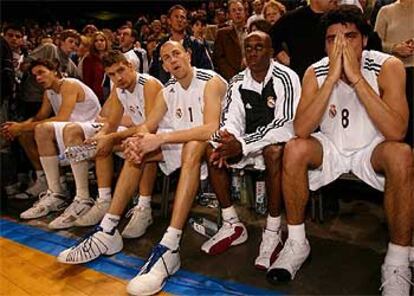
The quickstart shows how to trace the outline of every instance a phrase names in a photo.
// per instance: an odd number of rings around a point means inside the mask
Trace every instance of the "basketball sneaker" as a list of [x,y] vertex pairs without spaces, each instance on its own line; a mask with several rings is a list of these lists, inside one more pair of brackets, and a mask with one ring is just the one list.
[[20,219],[34,219],[39,218],[45,216],[51,212],[58,211],[65,209],[68,203],[65,201],[66,197],[65,195],[59,193],[55,193],[49,190],[48,191],[43,192],[39,195],[39,199],[32,207],[20,214]]
[[131,208],[127,214],[126,217],[132,216],[129,222],[126,226],[122,232],[122,237],[127,238],[136,238],[140,237],[145,233],[147,228],[153,223],[152,214],[151,208],[143,208],[138,206],[134,206],[136,207]]
[[277,231],[272,231],[265,229],[262,234],[262,240],[259,249],[259,254],[255,261],[255,267],[260,270],[267,270],[271,264],[275,261],[279,253],[283,247],[282,232],[281,230]]
[[382,275],[381,280],[382,284],[380,288],[383,296],[406,296],[410,295],[410,288],[414,284],[411,280],[412,275],[409,266],[395,266],[391,265],[383,264],[381,269]]
[[51,229],[64,229],[69,228],[73,226],[76,219],[80,217],[89,211],[93,204],[94,200],[90,198],[84,199],[86,198],[81,198],[75,197],[73,201],[65,210],[61,215],[53,220],[48,226]]
[[92,226],[97,224],[102,220],[104,216],[107,212],[110,206],[111,202],[111,200],[107,200],[101,199],[98,198],[88,212],[87,212],[83,215],[77,218],[77,219],[74,223],[75,226]]

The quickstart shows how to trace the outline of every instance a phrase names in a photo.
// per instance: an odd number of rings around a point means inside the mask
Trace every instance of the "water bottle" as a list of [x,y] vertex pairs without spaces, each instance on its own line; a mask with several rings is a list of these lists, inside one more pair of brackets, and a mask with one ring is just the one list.
[[257,213],[262,215],[266,213],[267,208],[266,197],[266,191],[264,174],[265,173],[261,172],[257,175],[255,182],[255,210]]
[[246,171],[241,171],[240,192],[240,204],[243,205],[249,206],[249,196],[248,179],[249,175],[244,172]]
[[240,200],[240,191],[241,179],[239,174],[236,169],[232,169],[231,180],[231,199],[232,201],[236,201]]
[[215,235],[218,231],[218,227],[217,223],[214,222],[202,217],[193,217],[189,219],[189,223],[194,230],[198,233],[208,238],[210,238]]
[[66,158],[71,162],[79,162],[85,160],[92,159],[96,154],[96,145],[92,144],[84,144],[80,145],[72,146],[66,148],[64,153]]

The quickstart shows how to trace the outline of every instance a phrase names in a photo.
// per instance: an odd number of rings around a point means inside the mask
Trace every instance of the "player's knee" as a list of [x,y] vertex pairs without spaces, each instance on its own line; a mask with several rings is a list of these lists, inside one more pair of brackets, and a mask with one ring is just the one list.
[[281,145],[269,145],[263,149],[263,156],[265,161],[266,167],[272,166],[270,167],[276,166],[279,164],[282,159],[283,153],[283,146]]
[[84,134],[82,129],[78,124],[74,123],[70,123],[65,126],[63,130],[63,135],[65,144],[68,145],[75,144],[79,144],[79,142],[83,141],[84,137]]
[[38,144],[41,143],[42,143],[52,140],[50,139],[54,139],[54,128],[52,124],[45,122],[47,123],[41,123],[37,125],[36,126],[34,130],[35,140]]
[[391,172],[400,174],[406,172],[408,168],[412,168],[413,164],[413,153],[411,148],[408,144],[396,142],[390,142],[392,143],[387,143],[385,147],[384,146],[383,160],[385,163],[385,167]]
[[186,143],[183,149],[182,154],[182,168],[191,168],[199,166],[204,153],[205,143],[197,141],[193,141]]
[[285,146],[283,154],[283,166],[287,168],[293,166],[300,164],[306,164],[307,162],[307,158],[309,151],[309,149],[308,140],[306,140],[297,138],[289,141]]

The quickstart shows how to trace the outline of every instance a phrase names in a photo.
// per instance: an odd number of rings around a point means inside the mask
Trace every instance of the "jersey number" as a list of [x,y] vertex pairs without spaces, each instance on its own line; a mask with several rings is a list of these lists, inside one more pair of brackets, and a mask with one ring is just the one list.
[[347,109],[343,109],[341,114],[342,116],[341,120],[343,128],[347,128],[349,124],[349,110]]
[[193,122],[193,117],[192,108],[190,107],[188,108],[190,117],[190,121]]

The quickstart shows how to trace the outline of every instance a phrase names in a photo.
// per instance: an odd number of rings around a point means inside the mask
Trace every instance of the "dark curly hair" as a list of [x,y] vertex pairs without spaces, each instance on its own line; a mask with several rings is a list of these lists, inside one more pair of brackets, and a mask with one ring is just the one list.
[[347,24],[345,23],[355,24],[355,25],[363,36],[368,36],[371,30],[371,28],[368,23],[364,20],[362,12],[357,6],[351,5],[341,5],[336,8],[331,10],[330,10],[323,15],[321,19],[321,23],[324,37],[326,34],[326,32],[329,26],[340,23],[341,24]]
[[58,77],[62,79],[62,75],[59,70],[59,66],[60,64],[58,60],[56,59],[51,60],[47,59],[38,59],[31,62],[29,69],[31,74],[33,69],[33,68],[37,66],[43,66],[52,71],[54,71],[56,72]]

